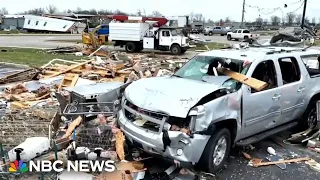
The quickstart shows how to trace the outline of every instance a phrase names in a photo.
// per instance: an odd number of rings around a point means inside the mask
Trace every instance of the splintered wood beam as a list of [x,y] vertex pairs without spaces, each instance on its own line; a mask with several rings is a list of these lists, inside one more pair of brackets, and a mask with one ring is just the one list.
[[251,87],[258,91],[260,91],[267,87],[268,85],[268,83],[259,80],[254,78],[248,77],[245,76],[245,75],[229,70],[225,68],[218,68],[218,71],[232,78],[233,79]]
[[68,72],[79,67],[89,63],[95,60],[93,59],[82,63],[81,63],[74,65],[60,72],[57,72],[51,75],[45,77],[45,79],[58,76],[60,75]]

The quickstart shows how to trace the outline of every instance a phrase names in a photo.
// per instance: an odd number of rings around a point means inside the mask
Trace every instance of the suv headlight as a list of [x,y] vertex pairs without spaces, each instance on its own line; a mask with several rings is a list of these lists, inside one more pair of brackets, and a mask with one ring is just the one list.
[[197,106],[191,109],[189,112],[188,116],[197,116],[198,114],[202,114],[206,111],[205,110],[204,106],[200,105],[201,106]]
[[195,130],[195,126],[198,114],[199,115],[201,115],[205,113],[205,109],[204,106],[200,105],[200,106],[195,107],[190,110],[188,116],[192,116],[191,117],[189,125],[189,129],[191,133],[192,135]]

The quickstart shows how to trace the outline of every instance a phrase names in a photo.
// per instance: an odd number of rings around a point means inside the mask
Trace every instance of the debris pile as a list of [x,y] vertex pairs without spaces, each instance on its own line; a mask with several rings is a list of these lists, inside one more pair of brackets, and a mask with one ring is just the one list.
[[[112,91],[139,79],[148,77],[170,75],[185,63],[188,59],[181,59],[171,56],[164,56],[152,54],[129,54],[117,52],[111,52],[105,58],[97,56],[90,59],[71,61],[60,59],[55,59],[39,68],[27,68],[19,72],[0,78],[3,90],[0,96],[3,102],[1,106],[0,134],[1,146],[6,149],[1,155],[5,157],[4,152],[11,153],[11,159],[0,165],[1,168],[20,158],[20,153],[24,152],[23,161],[29,161],[35,156],[28,154],[37,152],[35,159],[71,161],[80,160],[112,160],[116,162],[116,171],[112,173],[104,173],[95,175],[99,179],[126,177],[131,180],[133,176],[143,178],[145,169],[141,159],[128,162],[127,152],[124,134],[117,127],[115,110],[119,92]],[[75,50],[62,48],[47,51],[51,53],[71,52]],[[40,143],[49,143],[50,149],[40,147]],[[35,138],[42,138],[41,142]],[[21,152],[14,151],[21,148]],[[64,176],[64,172],[58,176]]]

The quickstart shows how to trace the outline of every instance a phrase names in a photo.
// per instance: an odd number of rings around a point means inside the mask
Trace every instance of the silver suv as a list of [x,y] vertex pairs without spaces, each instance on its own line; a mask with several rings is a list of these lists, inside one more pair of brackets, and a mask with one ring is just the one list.
[[[181,165],[193,165],[197,163],[201,164],[206,171],[213,173],[222,168],[228,156],[231,147],[235,145],[249,145],[269,136],[297,125],[298,123],[306,127],[313,127],[318,124],[316,116],[316,101],[320,99],[320,68],[310,68],[303,62],[312,61],[318,61],[320,51],[310,49],[304,50],[292,48],[249,48],[245,50],[226,49],[207,52],[195,56],[172,76],[166,77],[156,77],[138,80],[129,85],[126,89],[122,101],[122,108],[119,112],[119,125],[129,141],[149,153],[160,155],[167,158],[179,161]],[[222,66],[246,76],[266,82],[267,86],[260,92],[215,70]]]

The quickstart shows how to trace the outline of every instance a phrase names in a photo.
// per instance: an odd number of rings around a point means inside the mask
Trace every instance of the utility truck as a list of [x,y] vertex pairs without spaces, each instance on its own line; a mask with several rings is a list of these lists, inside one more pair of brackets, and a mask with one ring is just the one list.
[[[160,21],[163,19],[159,18],[155,19],[143,19],[136,22],[123,22],[125,23],[111,22],[109,25],[109,39],[114,42],[115,46],[125,47],[127,52],[139,52],[144,49],[166,51],[171,51],[172,54],[177,55],[185,53],[189,47],[188,38],[184,36],[180,33],[179,28],[165,27],[165,21]],[[155,28],[153,24],[158,24]]]

